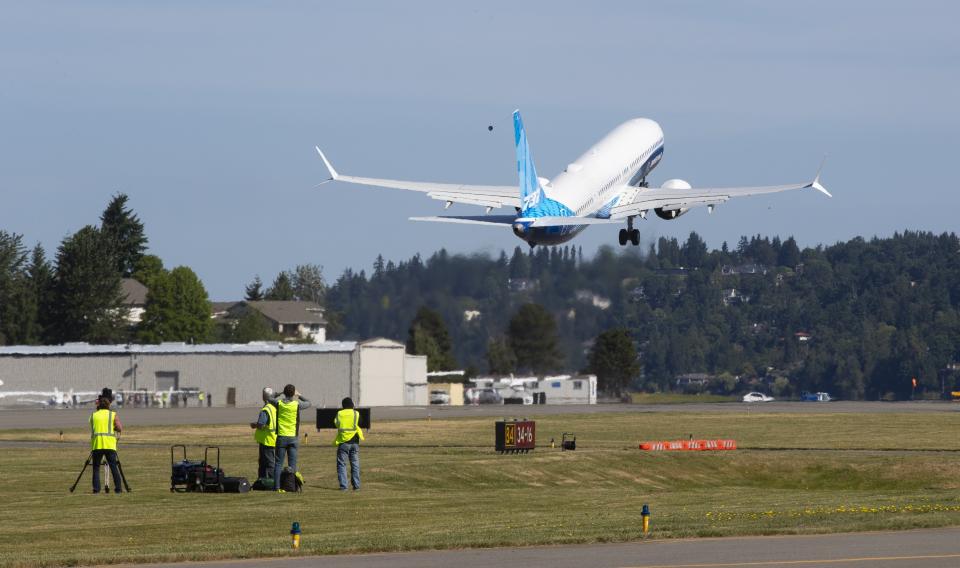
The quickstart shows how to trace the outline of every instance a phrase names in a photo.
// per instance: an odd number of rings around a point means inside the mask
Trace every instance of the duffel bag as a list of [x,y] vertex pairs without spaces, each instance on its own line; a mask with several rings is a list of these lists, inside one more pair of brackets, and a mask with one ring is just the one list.
[[245,493],[250,491],[251,486],[247,478],[243,477],[224,477],[221,482],[224,492],[229,493]]

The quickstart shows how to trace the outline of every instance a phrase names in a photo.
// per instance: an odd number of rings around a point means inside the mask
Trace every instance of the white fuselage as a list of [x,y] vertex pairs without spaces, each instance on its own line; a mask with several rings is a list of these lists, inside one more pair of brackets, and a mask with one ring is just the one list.
[[[609,217],[611,208],[619,203],[632,198],[639,185],[659,162],[663,152],[663,131],[654,120],[638,118],[622,123],[589,149],[549,182],[543,183],[544,199],[553,201],[560,205],[566,215],[603,218]],[[568,241],[585,228],[585,225],[550,227],[531,227],[518,236],[531,244],[558,244]],[[537,217],[547,215],[538,213],[537,206],[524,211],[518,222],[531,221]]]

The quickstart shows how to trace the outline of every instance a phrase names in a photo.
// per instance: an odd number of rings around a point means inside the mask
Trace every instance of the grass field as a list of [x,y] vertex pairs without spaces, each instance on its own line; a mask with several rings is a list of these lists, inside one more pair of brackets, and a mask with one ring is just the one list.
[[[6,447],[0,458],[5,483],[0,484],[0,566],[36,566],[289,555],[289,528],[297,520],[304,530],[301,554],[633,540],[642,537],[639,509],[646,502],[653,512],[650,538],[872,530],[960,525],[960,413],[864,414],[768,414],[750,413],[636,413],[541,417],[537,422],[539,449],[528,455],[497,455],[493,450],[493,418],[379,422],[362,448],[363,491],[337,492],[331,434],[310,432],[299,462],[308,482],[304,494],[172,494],[169,490],[169,443],[188,443],[194,456],[205,443],[221,445],[226,474],[255,477],[256,448],[247,426],[131,428],[121,441],[121,458],[134,493],[127,495],[90,495],[89,469],[75,495],[67,492],[87,455],[85,432],[79,427],[61,442],[56,432],[0,431]],[[732,452],[646,453],[637,450],[639,440],[687,438],[735,438],[742,449]],[[577,433],[578,450],[571,453],[545,447],[564,431]]]

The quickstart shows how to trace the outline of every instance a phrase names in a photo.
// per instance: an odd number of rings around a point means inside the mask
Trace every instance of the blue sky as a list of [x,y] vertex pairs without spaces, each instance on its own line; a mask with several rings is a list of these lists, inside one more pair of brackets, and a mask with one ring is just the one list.
[[[960,149],[960,41],[955,29],[960,7],[950,2],[657,2],[484,2],[470,6],[449,2],[380,3],[244,2],[5,3],[0,24],[0,226],[54,252],[61,238],[96,220],[113,193],[125,192],[146,226],[152,251],[170,267],[187,264],[201,276],[212,299],[236,299],[256,273],[268,282],[279,271],[306,262],[321,264],[331,281],[346,267],[369,268],[377,254],[397,260],[445,246],[452,252],[495,252],[522,244],[508,230],[408,222],[407,217],[442,213],[442,204],[415,194],[332,183],[314,188],[327,175],[312,146],[320,144],[341,173],[431,181],[516,184],[510,112],[521,108],[540,176],[551,177],[619,122],[640,115],[658,120],[665,132],[665,158],[650,178],[654,185],[677,176],[700,186],[773,184],[808,180],[828,153],[823,182],[836,195],[831,201],[813,191],[738,200],[719,207],[712,216],[699,209],[671,223],[652,219],[639,225],[644,240],[699,232],[712,247],[751,234],[795,236],[802,246],[911,230],[956,231],[955,153]],[[574,241],[590,253],[603,243],[615,244],[617,227],[592,227]],[[471,214],[478,209],[455,205],[449,212]]]

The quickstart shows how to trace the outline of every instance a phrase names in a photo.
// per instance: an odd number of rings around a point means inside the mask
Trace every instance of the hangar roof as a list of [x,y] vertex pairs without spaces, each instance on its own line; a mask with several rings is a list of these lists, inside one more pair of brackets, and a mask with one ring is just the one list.
[[217,353],[221,354],[298,353],[354,352],[358,343],[350,341],[331,341],[318,344],[295,344],[276,342],[253,342],[246,344],[201,344],[193,345],[182,343],[168,343],[144,345],[93,345],[85,343],[68,343],[63,345],[49,346],[0,346],[0,357],[7,356],[107,355],[146,354],[186,354]]

